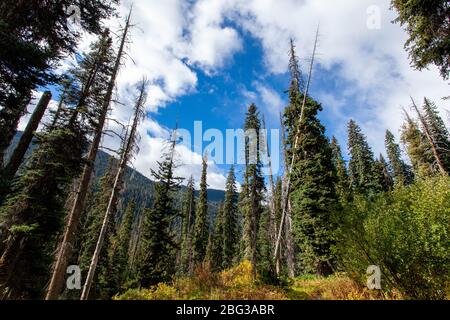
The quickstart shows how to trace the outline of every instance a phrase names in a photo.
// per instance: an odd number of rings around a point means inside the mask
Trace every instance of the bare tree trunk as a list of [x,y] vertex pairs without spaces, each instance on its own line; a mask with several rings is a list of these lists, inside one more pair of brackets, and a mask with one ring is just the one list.
[[430,132],[430,130],[427,123],[425,119],[419,110],[416,104],[412,98],[411,96],[412,103],[414,108],[418,115],[426,136],[431,146],[432,151],[435,159],[438,165],[439,170],[442,175],[443,176],[447,176],[447,172],[439,154],[438,149],[434,140]]
[[[279,228],[278,231],[278,238],[276,244],[274,255],[274,258],[276,261],[279,250],[282,234],[282,226],[284,225],[287,213],[289,209],[289,202],[291,187],[291,176],[293,167],[295,163],[296,158],[296,154],[293,153],[290,165],[287,172],[287,180],[284,194],[283,199],[283,210]],[[303,120],[304,114],[304,110],[306,105],[308,93],[311,81],[314,62],[317,46],[318,40],[319,28],[318,26],[316,33],[315,42],[311,61],[309,73],[308,80],[301,109],[301,112],[299,122],[301,124]],[[296,133],[295,142],[293,148],[294,150],[298,148],[299,132]]]
[[49,300],[57,299],[63,288],[66,270],[71,253],[82,211],[84,207],[89,184],[93,172],[94,164],[97,154],[102,136],[108,110],[111,102],[117,76],[121,63],[130,26],[131,18],[131,11],[127,18],[121,41],[112,74],[101,110],[101,114],[96,132],[87,157],[87,163],[84,168],[80,181],[75,199],[71,211],[69,215],[63,240],[59,247],[58,253],[47,293],[46,299]]
[[100,233],[92,259],[85,284],[82,291],[81,300],[87,300],[89,296],[90,291],[95,274],[100,254],[107,231],[110,218],[114,210],[113,209],[117,202],[118,196],[120,192],[120,187],[123,181],[123,176],[136,142],[136,137],[137,127],[143,114],[143,108],[146,98],[146,81],[143,80],[140,90],[140,95],[136,104],[135,109],[134,118],[130,134],[126,137],[125,146],[122,154],[122,158],[116,175],[113,187],[107,208],[105,214]]
[[6,179],[10,179],[14,177],[22,162],[31,142],[42,118],[51,100],[52,96],[51,91],[45,91],[39,101],[28,123],[26,128],[21,137],[20,140],[4,170]]

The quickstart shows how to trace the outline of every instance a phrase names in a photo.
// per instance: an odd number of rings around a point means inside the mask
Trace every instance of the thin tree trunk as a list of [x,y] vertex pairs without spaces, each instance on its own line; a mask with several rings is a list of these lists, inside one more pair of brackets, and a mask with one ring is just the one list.
[[96,132],[87,157],[87,163],[84,168],[80,181],[77,192],[70,214],[69,214],[64,237],[58,251],[56,260],[46,297],[47,300],[57,299],[63,288],[66,271],[77,231],[82,211],[84,207],[89,184],[93,171],[95,161],[99,147],[107,114],[111,101],[117,75],[120,67],[131,20],[131,10],[126,21],[125,29],[124,29],[119,49],[105,98],[101,110],[101,114]]
[[123,176],[132,152],[135,145],[137,128],[140,119],[143,113],[142,109],[145,102],[145,95],[146,81],[143,80],[141,89],[140,90],[140,95],[136,104],[135,109],[134,118],[130,134],[126,137],[125,146],[122,154],[122,158],[116,175],[113,187],[107,208],[105,214],[100,233],[92,259],[85,284],[82,291],[81,300],[87,300],[89,296],[90,291],[95,274],[100,254],[107,231],[110,218],[114,210],[112,209],[116,206],[119,193],[121,188],[120,187],[123,181]]
[[427,123],[425,119],[419,110],[416,104],[412,98],[411,96],[412,103],[414,108],[418,115],[426,136],[431,146],[432,151],[436,161],[438,165],[439,170],[442,175],[443,176],[447,176],[447,171],[446,171],[440,155],[437,149],[437,147],[433,138],[430,132],[430,130]]
[[0,168],[4,168],[4,163],[6,151],[10,145],[14,137],[17,132],[17,128],[20,121],[21,117],[25,114],[27,105],[31,102],[31,97],[27,97],[21,100],[11,96],[12,101],[8,101],[2,110],[0,110]]
[[14,177],[22,162],[27,151],[34,136],[34,132],[36,131],[49,104],[51,100],[52,96],[51,91],[45,91],[42,96],[33,113],[22,136],[9,161],[5,168],[5,176],[8,180]]
[[[293,167],[295,163],[296,158],[296,154],[293,153],[290,165],[287,172],[287,180],[284,197],[283,198],[283,210],[279,228],[278,232],[278,238],[276,244],[274,255],[274,259],[276,260],[278,253],[281,239],[282,235],[282,227],[284,223],[289,207],[289,202],[291,187],[291,176]],[[304,110],[306,105],[308,93],[311,81],[314,62],[317,46],[318,40],[319,28],[318,26],[316,33],[315,42],[311,61],[309,73],[308,80],[301,109],[299,124],[301,125],[304,115]],[[297,131],[294,146],[294,151],[298,146],[299,134]]]

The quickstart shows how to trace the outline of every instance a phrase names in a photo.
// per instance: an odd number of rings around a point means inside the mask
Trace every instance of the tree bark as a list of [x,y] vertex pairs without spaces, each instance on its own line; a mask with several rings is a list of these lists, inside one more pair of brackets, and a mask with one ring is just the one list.
[[51,91],[45,91],[42,96],[33,113],[22,136],[9,161],[4,170],[6,179],[12,179],[15,175],[21,164],[27,151],[34,136],[34,132],[36,131],[49,104],[51,100],[52,96]]
[[113,71],[101,109],[101,114],[96,132],[87,157],[87,163],[84,168],[79,184],[76,196],[70,213],[68,217],[66,228],[63,239],[60,245],[56,258],[56,260],[46,297],[47,300],[56,300],[63,289],[65,276],[69,258],[70,258],[73,245],[75,239],[82,211],[84,207],[89,184],[92,176],[95,161],[99,147],[108,110],[111,102],[117,76],[121,63],[130,26],[131,18],[131,11],[127,18],[120,45]]
[[87,300],[89,296],[90,291],[95,274],[100,254],[107,231],[110,218],[113,212],[113,208],[116,206],[118,197],[120,191],[124,173],[128,163],[135,144],[135,140],[137,128],[139,121],[142,116],[142,109],[145,102],[145,88],[146,84],[143,80],[139,98],[136,104],[133,123],[130,134],[126,138],[125,145],[119,167],[117,172],[107,208],[105,214],[100,233],[92,259],[85,284],[82,291],[81,300]]

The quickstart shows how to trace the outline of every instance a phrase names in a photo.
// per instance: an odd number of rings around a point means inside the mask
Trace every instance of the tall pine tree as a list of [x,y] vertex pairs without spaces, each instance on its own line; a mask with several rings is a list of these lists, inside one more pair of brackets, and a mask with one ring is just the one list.
[[193,243],[194,259],[194,263],[198,264],[203,262],[206,256],[206,251],[208,243],[209,235],[208,205],[207,200],[207,187],[208,189],[207,180],[207,160],[205,156],[202,161],[202,172],[200,184],[200,188],[199,197],[197,203],[195,218],[194,235]]
[[237,257],[237,245],[239,242],[239,227],[238,210],[237,206],[238,196],[236,184],[235,170],[233,166],[232,166],[229,171],[226,183],[225,197],[223,206],[224,218],[223,251],[223,257],[222,266],[224,269],[231,268]]

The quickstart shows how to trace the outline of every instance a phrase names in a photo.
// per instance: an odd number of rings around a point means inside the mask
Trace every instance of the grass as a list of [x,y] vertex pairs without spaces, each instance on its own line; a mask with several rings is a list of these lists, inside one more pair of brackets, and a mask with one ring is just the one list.
[[161,283],[149,289],[132,289],[113,299],[120,300],[364,300],[387,299],[402,299],[401,295],[395,292],[388,296],[378,291],[369,290],[360,286],[344,274],[338,274],[325,278],[321,278],[314,275],[307,275],[290,280],[289,284],[283,287],[264,285],[259,279],[254,280],[252,276],[252,268],[250,262],[245,261],[239,265],[217,274],[212,272],[206,264],[197,268],[191,278],[177,278],[169,284]]

